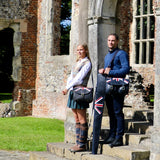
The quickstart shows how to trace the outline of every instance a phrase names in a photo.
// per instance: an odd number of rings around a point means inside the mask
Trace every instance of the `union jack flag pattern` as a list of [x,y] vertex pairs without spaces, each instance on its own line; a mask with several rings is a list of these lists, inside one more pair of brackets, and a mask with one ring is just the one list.
[[119,82],[121,84],[129,84],[129,80],[122,78],[108,78],[107,77],[106,82],[110,84],[111,82],[111,84],[114,83]]
[[95,99],[95,110],[99,113],[97,114],[102,114],[103,108],[103,103],[101,102],[103,99],[103,97],[99,97],[96,101]]

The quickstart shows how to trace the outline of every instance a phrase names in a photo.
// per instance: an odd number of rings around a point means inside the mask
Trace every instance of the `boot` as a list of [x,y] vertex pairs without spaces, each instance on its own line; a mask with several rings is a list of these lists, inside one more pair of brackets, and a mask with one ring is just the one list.
[[78,146],[74,146],[71,151],[74,152],[86,151],[86,147],[88,134],[88,123],[83,123],[85,124],[80,124],[80,137]]
[[117,139],[116,139],[110,144],[109,145],[111,148],[113,147],[122,146],[123,146],[123,138],[119,138]]
[[75,149],[75,146],[76,148],[79,144],[80,132],[80,123],[76,123],[75,128],[76,126],[76,144],[72,147],[70,149],[71,151]]

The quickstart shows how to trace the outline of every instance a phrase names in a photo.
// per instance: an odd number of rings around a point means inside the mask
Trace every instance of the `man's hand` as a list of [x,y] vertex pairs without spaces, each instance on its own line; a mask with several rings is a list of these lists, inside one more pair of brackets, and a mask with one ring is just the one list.
[[109,67],[105,68],[104,74],[107,74],[108,75],[111,69],[112,68],[107,68]]

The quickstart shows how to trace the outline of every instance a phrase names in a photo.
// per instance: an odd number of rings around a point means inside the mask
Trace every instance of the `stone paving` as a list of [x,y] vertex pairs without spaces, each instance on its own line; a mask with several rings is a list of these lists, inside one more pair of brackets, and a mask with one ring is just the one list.
[[[30,153],[32,152],[26,152],[16,151],[12,151],[0,150],[0,160],[29,160],[30,156]],[[53,154],[49,156],[52,158],[50,159],[57,160],[68,160],[65,158],[59,157]],[[40,153],[36,152],[40,155],[44,154],[42,153],[44,152],[38,152]]]
[[29,152],[25,152],[15,151],[10,151],[0,150],[0,160],[29,160]]

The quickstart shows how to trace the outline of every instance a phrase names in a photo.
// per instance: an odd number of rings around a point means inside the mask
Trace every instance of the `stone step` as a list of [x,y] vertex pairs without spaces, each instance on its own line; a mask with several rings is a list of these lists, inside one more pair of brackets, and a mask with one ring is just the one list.
[[150,152],[149,150],[144,149],[137,146],[126,146],[114,147],[112,148],[108,145],[103,145],[103,155],[108,155],[114,157],[115,157],[115,156],[120,158],[124,160],[149,160]]
[[[123,137],[123,144],[126,145],[138,145],[142,143],[147,140],[147,142],[149,138],[150,140],[150,136],[149,135],[134,133],[125,133]],[[88,139],[88,149],[91,150],[92,142],[92,137]],[[105,139],[100,139],[100,142],[103,142],[104,140]],[[101,150],[101,147],[99,147],[99,150]],[[101,151],[98,152],[101,153]]]
[[[47,152],[31,152],[30,155],[29,160],[70,160],[68,159],[54,155],[54,154]],[[100,154],[94,155],[93,156],[90,152],[89,154],[82,155],[81,160],[122,160],[121,158],[108,156]],[[71,158],[76,160],[74,157],[74,156]]]
[[30,155],[29,160],[68,160],[66,158],[60,157],[57,156],[48,152],[30,152]]
[[114,157],[106,155],[99,154],[95,155],[89,154],[88,155],[84,155],[82,158],[82,160],[123,160],[123,159],[116,157]]
[[149,135],[134,133],[125,133],[124,136],[123,141],[125,145],[138,145],[143,141],[150,138],[150,136]]
[[131,119],[125,119],[125,132],[135,133],[144,134],[148,132],[150,126],[152,126],[152,124],[150,122],[146,121],[135,121]]
[[[126,129],[124,135],[124,144],[128,145],[131,144],[138,144],[145,139],[149,139],[150,138],[149,136],[144,133],[147,132],[148,132],[149,128],[148,128],[150,125],[151,124],[147,122],[143,123],[145,122],[129,122],[129,124],[127,120],[126,125]],[[100,134],[99,139],[103,141],[103,140],[107,138],[109,134],[109,130],[111,129],[105,127],[105,128],[102,126]],[[91,128],[88,134],[89,141],[91,141],[93,137],[92,132],[92,128]]]
[[125,119],[132,119],[136,121],[148,121],[152,123],[153,123],[153,110],[151,109],[137,109],[139,110],[131,108],[125,108],[124,106],[123,112],[124,110]]
[[[99,154],[95,155],[92,155],[90,151],[80,152],[76,152],[74,153],[69,151],[69,148],[73,146],[73,144],[65,143],[48,143],[47,145],[47,149],[50,154],[53,154],[58,156],[61,157],[71,160],[103,160],[101,159],[106,160],[124,160],[120,158],[115,156],[115,157],[110,156],[106,155]],[[30,159],[33,160],[35,159]],[[46,159],[49,160],[51,159]],[[37,160],[39,160],[38,158]]]

